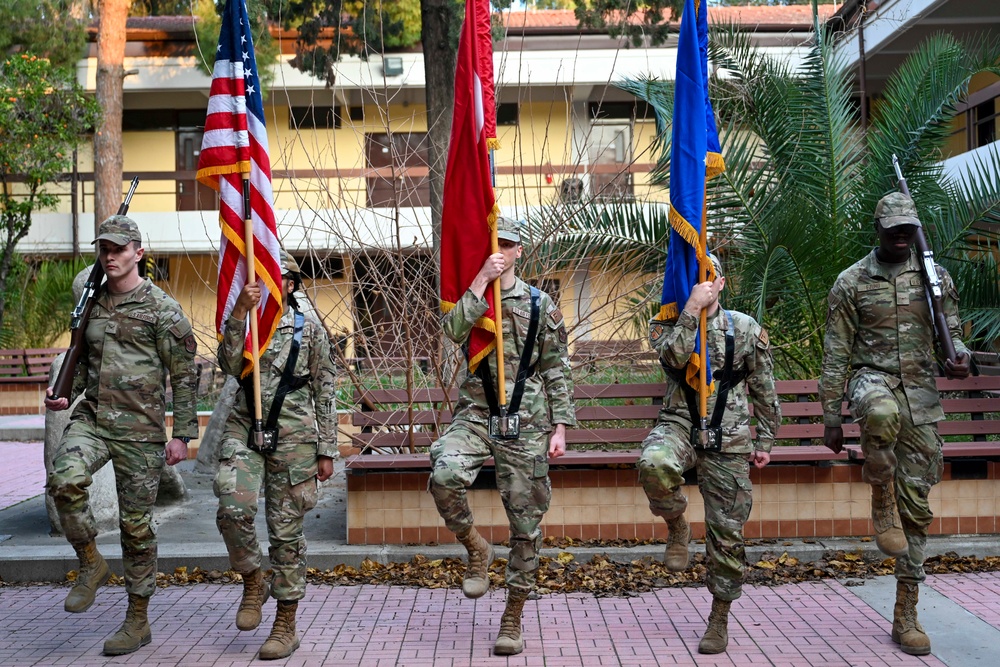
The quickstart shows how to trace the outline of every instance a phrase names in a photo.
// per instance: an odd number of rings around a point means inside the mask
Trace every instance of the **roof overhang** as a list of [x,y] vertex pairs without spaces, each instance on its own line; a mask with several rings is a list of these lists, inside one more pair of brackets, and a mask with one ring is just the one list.
[[[850,0],[825,25],[842,34],[836,52],[849,67],[859,67],[861,51],[860,34],[864,39],[866,89],[870,95],[881,92],[888,78],[919,45],[934,33],[947,32],[961,39],[1000,35],[1000,12],[997,0],[894,0],[874,1]],[[867,12],[861,11],[867,5]]]

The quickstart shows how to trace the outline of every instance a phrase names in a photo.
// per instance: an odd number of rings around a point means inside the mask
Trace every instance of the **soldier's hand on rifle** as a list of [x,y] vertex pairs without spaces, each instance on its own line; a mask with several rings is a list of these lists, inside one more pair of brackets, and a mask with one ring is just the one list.
[[333,458],[326,456],[317,456],[318,472],[317,479],[321,482],[325,481],[331,477],[333,473]]
[[166,464],[172,466],[187,459],[187,443],[177,438],[173,438],[166,444],[165,453],[165,460]]
[[492,282],[500,276],[505,267],[505,261],[502,253],[498,252],[489,256],[470,286],[470,290],[480,298],[484,295],[487,288]]
[[824,445],[836,454],[839,454],[843,449],[843,430],[841,426],[832,427],[828,426],[824,428]]
[[261,289],[257,283],[247,283],[242,290],[233,308],[232,317],[240,320],[245,319],[250,310],[260,302],[261,298]]
[[69,400],[65,397],[56,399],[52,398],[53,394],[53,390],[51,386],[46,389],[46,397],[44,400],[44,404],[47,410],[58,411],[66,410],[69,406]]
[[945,376],[951,379],[963,379],[969,376],[970,372],[970,354],[962,352],[957,354],[954,363],[949,359],[945,359]]

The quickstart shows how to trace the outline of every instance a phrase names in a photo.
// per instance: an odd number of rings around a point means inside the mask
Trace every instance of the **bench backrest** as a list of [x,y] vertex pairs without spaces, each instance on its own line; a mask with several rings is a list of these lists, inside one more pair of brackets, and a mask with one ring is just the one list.
[[57,356],[66,351],[66,348],[36,348],[32,349],[24,349],[24,356],[25,364],[28,376],[42,377],[47,378],[50,370],[51,365]]
[[[410,397],[405,389],[367,390],[354,395],[359,407],[353,414],[353,423],[362,429],[362,435],[355,436],[358,443],[378,448],[428,447],[453,417],[449,408],[458,400],[458,390],[453,388],[447,395],[439,388],[415,390]],[[578,427],[567,431],[567,443],[572,444],[638,444],[645,438],[656,419],[663,400],[665,383],[582,385],[575,387]],[[990,418],[989,413],[1000,413],[1000,377],[981,376],[959,380],[937,379],[944,410],[948,416],[969,415],[939,423],[939,432],[947,439],[978,441],[1000,434],[1000,419]],[[783,419],[777,435],[778,439],[808,446],[823,437],[822,407],[817,398],[817,380],[777,381],[777,390],[782,400]],[[851,423],[846,403],[842,407],[845,437],[856,440],[860,435],[858,425]]]
[[0,378],[5,378],[20,377],[25,375],[24,349],[0,349]]

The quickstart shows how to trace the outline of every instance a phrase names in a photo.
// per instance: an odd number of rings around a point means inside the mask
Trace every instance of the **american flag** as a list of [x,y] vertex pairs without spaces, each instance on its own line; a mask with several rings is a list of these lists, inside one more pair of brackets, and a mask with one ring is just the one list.
[[[266,350],[282,314],[279,245],[274,214],[268,146],[260,85],[245,0],[227,0],[224,12],[214,68],[197,177],[199,181],[219,192],[221,237],[219,256],[216,327],[221,338],[225,323],[248,277],[244,224],[243,177],[248,177],[254,241],[253,249],[255,273],[263,295],[257,309],[260,351]],[[244,354],[247,360],[244,376],[252,369],[251,339],[248,332]]]

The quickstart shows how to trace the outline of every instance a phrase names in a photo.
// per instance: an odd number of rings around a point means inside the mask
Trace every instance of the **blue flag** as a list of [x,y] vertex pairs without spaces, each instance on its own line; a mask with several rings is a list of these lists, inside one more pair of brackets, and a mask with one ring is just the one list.
[[[698,279],[699,264],[705,264],[710,281],[715,278],[715,272],[700,239],[707,180],[724,171],[724,165],[712,107],[708,92],[707,46],[708,42],[707,1],[703,0],[686,0],[679,34],[672,133],[672,149],[670,175],[670,232],[659,319],[672,320],[678,317]],[[687,380],[691,386],[698,388],[701,364],[699,331],[695,349],[687,368]],[[706,358],[708,381],[711,385],[711,368]]]

